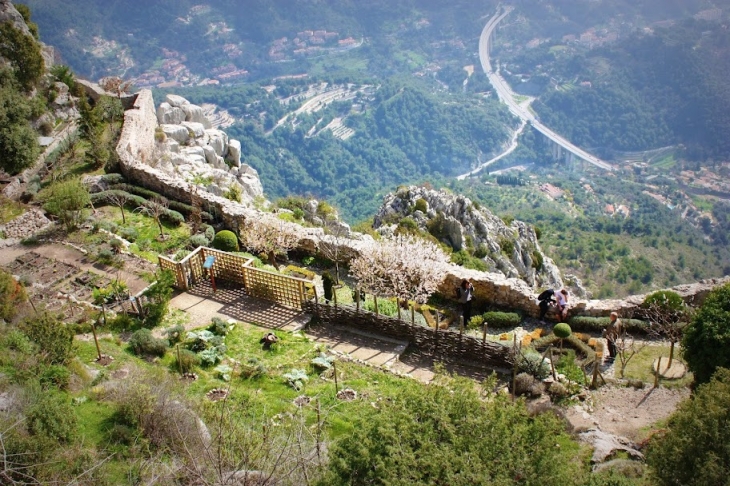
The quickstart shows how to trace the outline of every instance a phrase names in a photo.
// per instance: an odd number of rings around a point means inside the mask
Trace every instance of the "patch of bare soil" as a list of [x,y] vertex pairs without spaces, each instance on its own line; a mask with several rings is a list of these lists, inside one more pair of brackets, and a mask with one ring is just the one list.
[[566,411],[566,418],[577,431],[595,428],[616,435],[625,437],[633,441],[639,441],[645,437],[645,430],[671,415],[682,401],[689,397],[690,393],[688,389],[669,389],[664,387],[639,389],[614,385],[607,385],[591,393],[592,399],[582,404],[571,407]]

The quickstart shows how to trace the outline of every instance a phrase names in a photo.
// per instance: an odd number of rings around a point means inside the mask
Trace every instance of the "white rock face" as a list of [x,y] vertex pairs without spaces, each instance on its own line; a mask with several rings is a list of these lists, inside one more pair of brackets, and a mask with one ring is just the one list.
[[241,146],[240,141],[236,140],[230,140],[228,144],[228,152],[226,156],[226,160],[235,166],[241,166]]
[[184,121],[185,121],[185,114],[181,108],[177,107],[172,107],[168,102],[164,102],[160,104],[157,110],[157,115],[158,123],[163,124],[169,124],[178,125]]
[[226,194],[232,187],[237,186],[242,189],[243,194],[252,200],[263,195],[263,190],[257,172],[249,166],[241,166],[241,142],[230,139],[224,131],[210,128],[210,123],[204,116],[201,108],[190,103],[183,97],[169,94],[156,110],[156,117],[163,131],[167,136],[167,153],[162,155],[156,163],[157,168],[191,183],[202,184],[209,193],[218,196]]
[[200,123],[199,124],[203,125],[204,129],[208,129],[212,128],[212,124],[206,118],[201,107],[196,105],[190,104],[185,104],[179,108],[185,113],[185,120],[188,122]]
[[180,144],[186,144],[190,137],[188,129],[186,127],[179,125],[171,125],[165,124],[161,126],[162,130],[168,138],[169,138]]
[[172,94],[167,94],[165,99],[168,104],[174,107],[181,108],[182,106],[190,104],[188,100],[181,96],[176,95]]
[[[205,132],[204,142],[215,150],[216,155],[221,156],[225,156],[227,147],[229,142],[228,137],[226,133],[220,130],[214,129],[206,129]],[[236,141],[238,144],[240,149],[240,142]]]

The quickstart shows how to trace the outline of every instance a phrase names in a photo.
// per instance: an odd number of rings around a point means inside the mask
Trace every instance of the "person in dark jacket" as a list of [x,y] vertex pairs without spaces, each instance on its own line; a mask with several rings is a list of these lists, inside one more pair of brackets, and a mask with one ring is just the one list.
[[556,292],[552,289],[547,289],[540,294],[537,298],[540,311],[539,319],[543,323],[550,306],[555,304],[554,296]]
[[467,326],[471,317],[471,310],[474,293],[474,287],[467,279],[463,279],[460,286],[457,289],[457,294],[459,301],[462,305],[463,319],[463,323],[465,327]]

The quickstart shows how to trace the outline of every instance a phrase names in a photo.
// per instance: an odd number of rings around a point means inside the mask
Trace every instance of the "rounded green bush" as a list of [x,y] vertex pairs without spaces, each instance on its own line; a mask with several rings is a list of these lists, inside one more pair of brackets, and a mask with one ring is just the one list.
[[483,322],[486,322],[490,328],[506,328],[515,327],[520,324],[522,319],[518,313],[510,312],[488,311],[483,314]]
[[572,333],[570,325],[566,323],[559,323],[554,326],[553,333],[558,337],[562,339],[568,338]]
[[229,252],[234,252],[239,251],[238,239],[235,234],[231,231],[227,230],[222,230],[216,234],[212,242],[212,247],[219,250]]

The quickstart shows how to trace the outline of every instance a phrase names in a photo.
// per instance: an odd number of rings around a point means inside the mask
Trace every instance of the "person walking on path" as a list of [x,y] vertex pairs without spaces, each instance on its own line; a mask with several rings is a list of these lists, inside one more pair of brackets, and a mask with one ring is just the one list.
[[462,305],[463,317],[463,326],[468,326],[471,315],[471,310],[474,293],[474,288],[471,282],[466,279],[462,279],[461,286],[457,288],[457,294],[459,301]]
[[568,291],[563,288],[556,294],[557,300],[557,306],[560,314],[560,318],[561,322],[565,321],[567,317],[568,299]]
[[603,332],[603,336],[606,338],[609,352],[609,359],[613,361],[617,354],[617,348],[616,343],[622,331],[622,324],[616,312],[611,312],[609,324]]

